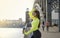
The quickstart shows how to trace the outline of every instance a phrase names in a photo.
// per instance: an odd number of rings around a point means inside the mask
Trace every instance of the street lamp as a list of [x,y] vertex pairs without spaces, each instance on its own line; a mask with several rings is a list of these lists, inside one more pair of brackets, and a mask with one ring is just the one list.
[[[59,12],[59,33],[60,31],[60,11]],[[60,4],[59,2],[58,4],[59,8],[60,6]],[[59,1],[60,2],[60,0],[57,1]],[[59,9],[60,10],[60,8]]]

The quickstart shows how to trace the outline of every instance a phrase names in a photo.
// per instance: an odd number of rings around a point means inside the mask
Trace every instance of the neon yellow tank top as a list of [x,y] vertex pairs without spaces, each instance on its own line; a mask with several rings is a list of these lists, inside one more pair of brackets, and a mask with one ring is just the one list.
[[25,32],[25,35],[27,35],[34,31],[38,30],[39,19],[38,18],[34,18],[31,24],[32,25],[31,29],[27,32]]

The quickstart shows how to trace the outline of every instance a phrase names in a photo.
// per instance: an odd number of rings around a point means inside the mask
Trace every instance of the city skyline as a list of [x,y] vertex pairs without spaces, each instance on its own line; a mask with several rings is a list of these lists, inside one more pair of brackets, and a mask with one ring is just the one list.
[[5,19],[11,20],[18,20],[20,18],[24,19],[22,20],[25,21],[25,16],[26,8],[30,8],[28,9],[31,10],[33,6],[34,0],[0,0],[0,20],[4,20],[2,19],[7,20]]

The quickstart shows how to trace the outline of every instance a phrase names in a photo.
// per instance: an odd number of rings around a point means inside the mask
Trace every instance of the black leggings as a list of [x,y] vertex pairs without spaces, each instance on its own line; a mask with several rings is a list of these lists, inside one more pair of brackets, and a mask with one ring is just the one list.
[[39,30],[35,30],[37,31],[34,31],[32,37],[30,38],[41,38],[41,32]]

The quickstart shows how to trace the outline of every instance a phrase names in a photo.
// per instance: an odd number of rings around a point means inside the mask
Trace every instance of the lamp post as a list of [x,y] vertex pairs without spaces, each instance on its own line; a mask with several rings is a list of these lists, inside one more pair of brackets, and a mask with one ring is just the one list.
[[[59,12],[59,33],[60,31],[60,11]],[[60,8],[58,9],[60,10]]]
[[[59,10],[59,33],[60,31],[60,8],[57,10]],[[60,3],[57,4],[59,4],[59,8],[60,7]],[[58,0],[59,2],[60,2],[60,0]]]

